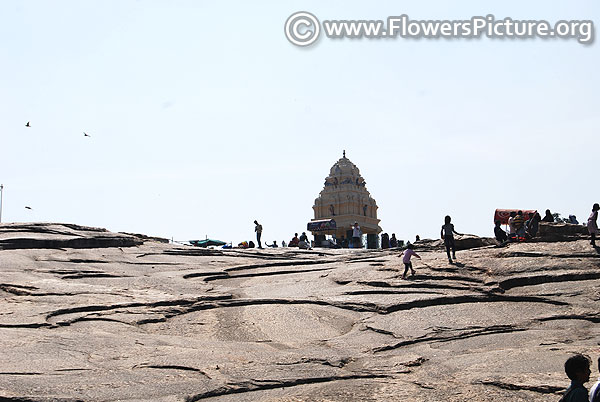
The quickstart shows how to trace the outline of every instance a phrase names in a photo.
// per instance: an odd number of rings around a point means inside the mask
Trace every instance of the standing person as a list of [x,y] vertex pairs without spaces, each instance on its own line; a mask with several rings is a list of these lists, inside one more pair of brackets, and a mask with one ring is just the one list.
[[411,276],[415,275],[415,270],[413,269],[411,261],[410,261],[412,256],[414,256],[420,259],[422,258],[417,254],[417,253],[413,251],[413,245],[408,243],[407,248],[407,249],[400,254],[399,257],[403,257],[403,262],[405,266],[405,269],[403,275],[402,274],[402,279],[406,279],[406,276],[409,269],[411,270]]
[[539,222],[541,221],[541,217],[537,211],[533,214],[527,225],[527,230],[531,237],[535,237],[539,229]]
[[[445,219],[445,223],[442,227],[441,232],[441,237],[444,241],[448,258],[450,264],[454,263],[453,262],[452,258],[456,259],[455,251],[455,247],[454,234],[462,235],[454,230],[454,226],[451,222],[451,217],[446,215]],[[452,249],[452,256],[451,258],[450,251]]]
[[[599,380],[594,384],[590,390],[589,397],[589,401],[592,402],[600,402],[600,378],[599,376]],[[600,356],[598,359],[598,368],[600,372]]]
[[548,208],[545,212],[545,215],[541,222],[545,222],[552,223],[555,221],[554,218],[554,217],[549,209]]
[[260,249],[262,249],[261,239],[262,231],[263,229],[261,224],[259,224],[255,219],[255,222],[254,220],[256,236],[259,250]]
[[595,247],[596,246],[595,242],[596,236],[597,235],[599,231],[597,223],[598,213],[600,209],[600,205],[598,203],[594,203],[592,210],[592,213],[588,219],[587,224],[588,232],[590,233],[591,237],[591,245]]
[[510,214],[508,221],[509,230],[509,234],[512,235],[516,234],[516,229],[514,225],[514,220],[516,216],[516,212],[515,211],[511,211]]
[[398,246],[398,242],[396,238],[395,233],[393,233],[390,239],[390,248],[394,248]]
[[387,233],[383,233],[381,237],[381,247],[382,249],[386,249],[390,248],[389,236]]
[[562,402],[588,402],[588,390],[582,385],[588,381],[591,373],[590,368],[590,360],[585,356],[581,354],[577,354],[572,356],[565,362],[564,367],[567,376],[571,379],[571,383],[560,400]]
[[357,222],[355,222],[352,228],[353,244],[353,248],[361,248],[362,244],[361,239],[362,234],[361,229]]

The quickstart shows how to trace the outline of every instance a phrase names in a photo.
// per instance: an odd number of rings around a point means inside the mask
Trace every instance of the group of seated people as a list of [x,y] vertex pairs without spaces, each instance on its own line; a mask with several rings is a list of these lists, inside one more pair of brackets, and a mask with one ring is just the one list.
[[298,247],[302,249],[311,249],[310,241],[309,241],[308,237],[305,232],[302,232],[302,236],[298,237],[298,233],[295,233],[293,238],[292,238],[288,244],[288,247]]
[[[496,219],[494,231],[495,237],[501,244],[506,242],[525,241],[536,236],[539,229],[539,222],[543,220],[537,211],[529,214],[526,221],[522,211],[514,212],[511,212],[508,221],[509,231],[508,235],[501,227],[501,221]],[[547,218],[547,217],[544,218],[544,222]],[[552,222],[555,220],[552,217]]]

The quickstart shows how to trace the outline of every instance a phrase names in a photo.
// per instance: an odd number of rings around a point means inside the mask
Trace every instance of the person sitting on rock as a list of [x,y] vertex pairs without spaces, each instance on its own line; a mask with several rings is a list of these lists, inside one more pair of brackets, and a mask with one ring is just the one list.
[[309,240],[305,232],[303,232],[299,239],[300,240],[298,246],[299,248],[304,249],[311,249],[310,241]]
[[589,358],[581,354],[577,354],[568,358],[564,365],[565,372],[571,381],[571,383],[560,400],[562,402],[588,402],[588,390],[582,385],[588,381],[591,373],[590,368],[590,362]]
[[298,235],[299,234],[295,233],[293,238],[291,240],[288,245],[288,247],[297,247],[299,243],[300,239],[299,241]]
[[271,244],[266,244],[268,248],[269,247],[274,248],[278,248],[278,244],[277,246],[275,239],[273,242],[273,244],[269,245]]
[[519,210],[513,220],[513,224],[515,229],[515,233],[520,237],[524,236],[526,232],[525,226],[525,222],[523,216],[523,212]]
[[501,227],[501,221],[496,219],[495,223],[494,232],[496,240],[497,240],[501,243],[503,243],[508,240],[508,237],[506,233]]
[[555,221],[554,217],[549,209],[548,208],[545,212],[545,215],[543,219],[542,218],[542,222],[552,223],[556,222]]
[[[589,401],[592,402],[600,402],[600,377],[599,380],[594,384],[590,390],[589,397]],[[600,356],[598,359],[598,368],[600,372]]]

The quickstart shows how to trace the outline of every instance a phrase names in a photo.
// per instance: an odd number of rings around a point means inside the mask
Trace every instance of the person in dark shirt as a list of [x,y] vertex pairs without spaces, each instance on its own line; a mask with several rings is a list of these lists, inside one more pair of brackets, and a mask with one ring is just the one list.
[[535,237],[539,229],[539,222],[541,221],[541,217],[538,212],[534,212],[536,213],[530,214],[531,215],[530,219],[526,222],[527,231],[531,237]]
[[547,209],[545,213],[545,215],[541,222],[545,222],[552,223],[555,221],[554,218],[554,217],[549,209]]
[[392,235],[390,239],[390,247],[393,248],[397,247],[398,246],[398,242],[396,238],[395,233],[392,233]]
[[497,240],[501,243],[502,243],[508,240],[508,237],[506,233],[501,227],[501,223],[500,219],[495,221],[494,233],[496,240]]
[[[456,261],[455,247],[455,243],[454,234],[461,235],[461,234],[455,231],[454,226],[451,222],[451,217],[446,215],[445,219],[445,223],[442,227],[441,232],[441,237],[444,242],[445,247],[449,262],[451,265],[453,262],[453,257]],[[452,251],[452,256],[451,258],[450,251]]]
[[560,401],[563,402],[589,402],[587,389],[582,385],[588,381],[591,373],[590,366],[590,362],[589,358],[581,354],[576,354],[567,359],[564,366],[565,371],[571,382],[570,386],[568,387]]

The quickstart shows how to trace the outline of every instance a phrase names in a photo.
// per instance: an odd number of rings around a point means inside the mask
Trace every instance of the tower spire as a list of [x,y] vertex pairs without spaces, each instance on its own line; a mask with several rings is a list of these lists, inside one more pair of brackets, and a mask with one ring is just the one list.
[[344,149],[343,151],[343,157],[345,158],[346,157],[346,153]]

